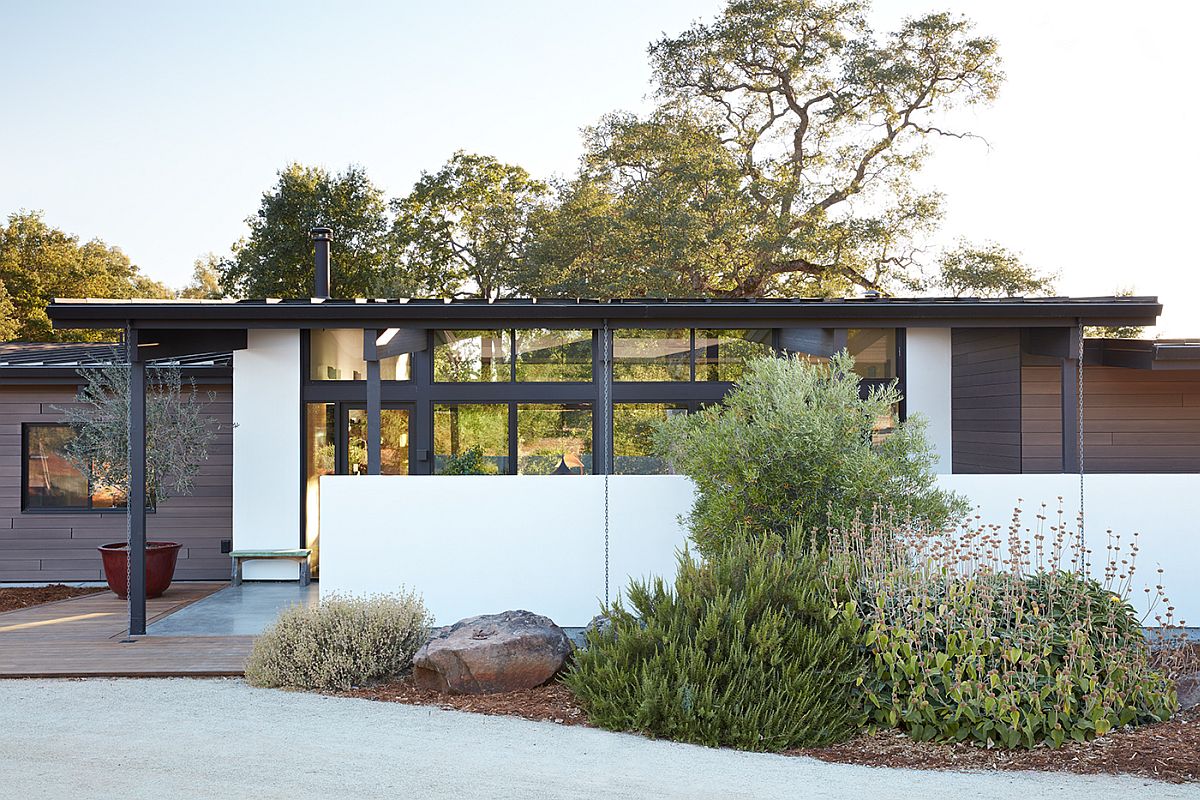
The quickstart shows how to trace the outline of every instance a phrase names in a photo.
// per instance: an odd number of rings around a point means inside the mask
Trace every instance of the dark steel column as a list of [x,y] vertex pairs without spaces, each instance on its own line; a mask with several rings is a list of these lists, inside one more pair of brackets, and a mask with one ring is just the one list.
[[364,332],[364,357],[366,361],[367,373],[366,401],[367,421],[367,475],[381,475],[381,434],[382,394],[380,366],[376,341],[379,335],[379,331],[367,328]]
[[128,582],[129,617],[129,635],[142,635],[146,634],[146,596],[145,573],[146,517],[146,365],[138,351],[138,331],[130,326],[127,332],[130,401],[129,408],[128,442],[129,484],[127,504],[129,569]]

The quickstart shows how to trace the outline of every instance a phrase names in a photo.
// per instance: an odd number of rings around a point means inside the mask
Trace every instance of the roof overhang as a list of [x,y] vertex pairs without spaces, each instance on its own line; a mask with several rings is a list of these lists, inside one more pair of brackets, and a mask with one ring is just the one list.
[[499,325],[518,327],[563,327],[609,321],[613,326],[666,327],[676,326],[773,327],[1056,327],[1077,325],[1146,326],[1155,324],[1162,308],[1156,297],[1106,297],[1098,298],[1011,298],[997,299],[919,298],[790,299],[552,300],[449,301],[433,300],[268,300],[208,301],[94,300],[56,299],[47,310],[56,328],[109,328],[130,326],[142,329],[215,329],[350,327],[429,327]]
[[1200,370],[1200,342],[1192,340],[1089,339],[1085,343],[1085,363],[1089,364],[1145,370]]

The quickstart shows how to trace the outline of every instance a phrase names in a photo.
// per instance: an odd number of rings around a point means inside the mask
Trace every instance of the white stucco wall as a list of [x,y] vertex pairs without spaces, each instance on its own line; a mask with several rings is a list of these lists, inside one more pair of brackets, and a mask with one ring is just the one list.
[[[235,426],[233,433],[233,545],[235,549],[286,549],[299,547],[300,513],[300,338],[297,330],[249,330],[247,349],[234,352],[233,418]],[[298,565],[282,562],[247,562],[244,569],[245,579],[296,580]]]
[[950,473],[952,448],[951,405],[951,332],[949,328],[907,328],[906,333],[905,378],[907,409],[908,414],[920,413],[926,418],[928,438],[940,458],[934,470],[940,473]]
[[[596,612],[603,593],[603,479],[598,477],[484,476],[326,476],[321,478],[321,594],[391,592],[402,584],[420,591],[442,625],[473,615],[520,607],[549,616],[563,626],[585,625]],[[1141,533],[1136,604],[1142,603],[1141,585],[1154,582],[1159,564],[1179,615],[1193,625],[1200,623],[1200,484],[1200,475],[1097,475],[1087,477],[1088,538],[1099,572],[1108,527],[1122,532],[1126,543],[1134,531]],[[674,575],[675,552],[687,539],[676,518],[691,507],[692,482],[680,476],[613,476],[610,485],[610,587],[614,596],[633,577]],[[1054,510],[1061,495],[1070,521],[1077,510],[1077,475],[946,475],[939,478],[941,486],[964,493],[978,506],[984,519],[1006,527],[1020,497],[1030,526],[1043,500]]]
[[[441,625],[469,616],[518,608],[546,615],[565,626],[584,626],[597,613],[604,594],[603,478],[594,476],[322,476],[321,481],[321,540],[320,587],[322,598],[334,592],[363,594],[395,591],[401,584],[420,591]],[[610,585],[613,597],[634,577],[674,574],[676,550],[686,539],[676,517],[692,505],[692,482],[676,476],[613,476],[610,480]]]

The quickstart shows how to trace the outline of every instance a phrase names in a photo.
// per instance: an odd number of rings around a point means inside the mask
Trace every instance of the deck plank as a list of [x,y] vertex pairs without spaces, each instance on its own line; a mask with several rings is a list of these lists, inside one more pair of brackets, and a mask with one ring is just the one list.
[[[0,614],[0,677],[107,677],[242,676],[254,636],[149,636],[128,638],[128,604],[107,591]],[[174,583],[162,597],[147,601],[147,620],[149,624],[223,588],[227,583]]]

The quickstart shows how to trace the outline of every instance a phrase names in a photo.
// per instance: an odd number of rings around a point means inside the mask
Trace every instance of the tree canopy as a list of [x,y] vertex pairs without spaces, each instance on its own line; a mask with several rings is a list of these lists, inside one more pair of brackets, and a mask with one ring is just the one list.
[[[879,38],[863,19],[868,3],[832,0],[731,0],[718,18],[652,44],[650,55],[660,103],[648,118],[614,113],[590,130],[583,170],[565,198],[593,198],[584,206],[564,206],[559,213],[610,215],[604,223],[588,218],[588,230],[604,235],[598,248],[585,236],[549,251],[576,258],[557,271],[595,273],[594,294],[628,293],[629,276],[612,274],[631,269],[647,293],[741,296],[844,293],[853,286],[882,290],[911,281],[919,239],[940,221],[941,196],[916,189],[913,179],[925,161],[932,137],[971,135],[948,126],[947,111],[993,100],[1003,79],[995,39],[973,35],[970,21],[943,13],[906,20],[896,31]],[[542,289],[572,291],[568,281],[547,281]],[[569,227],[564,221],[551,221],[551,230]]]
[[513,281],[524,259],[530,236],[529,219],[549,191],[545,184],[532,178],[522,167],[505,164],[492,157],[459,151],[436,172],[423,174],[409,194],[391,204],[396,216],[392,231],[407,294],[443,297],[478,297],[493,299],[512,293]]
[[944,253],[940,262],[941,272],[935,284],[956,297],[965,295],[985,297],[1032,295],[1049,295],[1053,293],[1057,276],[1043,274],[1024,263],[1019,255],[995,243],[973,245],[964,241],[955,248]]
[[333,291],[339,296],[379,296],[387,294],[392,280],[388,242],[389,220],[383,192],[370,181],[362,167],[353,166],[335,175],[322,168],[292,164],[279,172],[275,186],[263,195],[257,213],[246,220],[250,235],[234,245],[232,257],[220,262],[220,286],[227,295],[243,297],[309,297],[313,294],[314,252],[310,229],[324,224],[334,229],[335,245]]
[[110,339],[112,332],[92,330],[54,330],[46,312],[47,305],[56,297],[83,297],[114,298],[137,297],[164,298],[174,296],[170,289],[142,274],[122,251],[98,239],[81,243],[78,237],[47,225],[41,212],[18,212],[10,215],[5,226],[0,229],[0,332],[2,338],[34,341],[84,341]]

